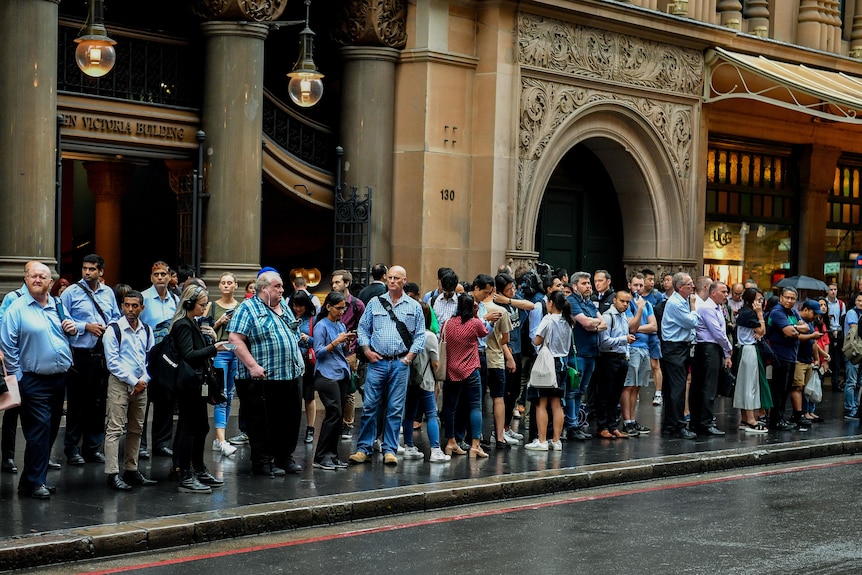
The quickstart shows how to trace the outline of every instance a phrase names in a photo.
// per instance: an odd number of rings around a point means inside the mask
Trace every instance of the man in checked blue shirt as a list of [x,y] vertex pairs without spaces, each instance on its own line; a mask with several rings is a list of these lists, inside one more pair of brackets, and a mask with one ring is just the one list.
[[88,254],[82,260],[82,279],[68,287],[60,297],[67,314],[75,323],[79,336],[72,346],[74,368],[67,376],[67,410],[64,452],[70,465],[80,465],[86,462],[104,463],[105,459],[102,449],[105,433],[106,396],[108,375],[104,362],[104,351],[101,338],[108,324],[118,321],[121,317],[114,293],[111,288],[101,283],[105,261],[98,254]]
[[[402,292],[408,276],[402,266],[393,266],[388,271],[387,280],[388,292],[370,299],[358,327],[358,343],[368,362],[357,452],[348,457],[351,464],[369,463],[373,451],[372,444],[377,435],[377,414],[379,409],[385,409],[385,424],[383,446],[384,464],[393,466],[397,464],[398,431],[402,422],[410,366],[415,356],[423,351],[425,340],[425,321],[421,306]],[[392,315],[403,325],[400,332],[398,323]],[[387,405],[382,405],[385,396]]]
[[4,353],[7,371],[18,376],[21,396],[20,417],[23,434],[26,442],[23,473],[18,486],[18,492],[40,499],[49,499],[55,488],[45,485],[51,445],[59,428],[64,394],[66,373],[72,365],[71,341],[77,340],[78,332],[74,322],[66,317],[59,300],[49,295],[52,282],[50,270],[45,264],[32,264],[25,280],[27,291],[10,305],[0,326],[0,349]]

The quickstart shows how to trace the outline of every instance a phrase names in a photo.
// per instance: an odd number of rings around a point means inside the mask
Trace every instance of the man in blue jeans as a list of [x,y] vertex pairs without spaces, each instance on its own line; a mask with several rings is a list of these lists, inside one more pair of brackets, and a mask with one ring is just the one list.
[[[844,399],[844,420],[859,420],[858,405],[858,396],[857,389],[859,382],[859,367],[861,364],[853,364],[850,360],[845,358],[845,376]],[[853,326],[858,324],[860,317],[862,317],[862,293],[858,293],[855,298],[854,308],[848,311],[845,316],[844,337],[846,339],[849,332]]]
[[393,266],[387,273],[387,292],[369,300],[358,326],[358,343],[368,362],[357,451],[349,457],[349,463],[354,464],[369,462],[373,451],[373,442],[377,436],[377,415],[379,410],[385,410],[385,423],[383,444],[384,464],[392,466],[397,465],[398,431],[401,425],[409,376],[409,367],[415,357],[424,350],[425,332],[424,315],[420,304],[403,292],[408,275],[402,266]]
[[598,353],[598,333],[607,329],[607,325],[598,313],[598,309],[590,300],[592,288],[591,283],[591,273],[579,271],[570,276],[574,290],[570,301],[572,305],[572,314],[575,320],[574,337],[577,350],[577,366],[581,379],[580,388],[566,391],[565,422],[567,438],[571,440],[587,440],[593,437],[583,429],[586,422],[578,420],[582,398],[587,391],[593,374]]

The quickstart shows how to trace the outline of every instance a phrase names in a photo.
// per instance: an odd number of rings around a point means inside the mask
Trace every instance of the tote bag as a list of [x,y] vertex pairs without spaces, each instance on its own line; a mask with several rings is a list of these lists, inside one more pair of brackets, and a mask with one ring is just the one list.
[[3,364],[3,376],[8,389],[7,393],[0,395],[0,410],[4,410],[19,407],[21,402],[17,378],[14,374],[12,375],[7,374],[5,366],[1,360],[0,364]]
[[543,345],[539,351],[531,371],[529,383],[529,387],[540,388],[557,388],[557,376],[555,366],[555,360],[547,346]]

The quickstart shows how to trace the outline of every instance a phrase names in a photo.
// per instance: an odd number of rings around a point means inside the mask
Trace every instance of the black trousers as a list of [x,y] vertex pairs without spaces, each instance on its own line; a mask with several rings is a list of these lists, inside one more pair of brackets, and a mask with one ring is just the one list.
[[244,406],[252,462],[253,466],[271,462],[280,467],[290,461],[298,439],[302,405],[301,390],[301,377],[291,380],[270,380],[236,379],[235,384],[241,402]]
[[795,362],[787,362],[780,360],[773,364],[773,378],[769,383],[774,407],[770,410],[769,419],[770,426],[774,426],[784,419],[785,404],[791,388],[795,372]]
[[108,374],[100,365],[100,355],[94,355],[91,349],[72,348],[74,367],[69,370],[66,380],[66,395],[67,405],[66,428],[64,440],[64,451],[68,457],[80,451],[87,457],[101,450],[105,434],[107,379]]
[[683,342],[675,342],[661,341],[662,358],[660,362],[663,378],[662,395],[663,399],[662,418],[662,430],[666,432],[675,432],[685,427],[686,423],[684,419],[685,401],[685,388],[690,360],[690,344]]
[[17,431],[20,409],[20,407],[6,410],[3,415],[2,422],[2,435],[0,439],[0,450],[3,459],[14,459],[15,455],[15,448]]
[[696,432],[713,426],[714,405],[717,394],[717,387],[719,375],[724,363],[724,352],[718,344],[710,343],[696,343],[694,358],[692,365],[691,387],[689,394],[689,404],[691,416],[691,428]]
[[24,372],[19,385],[21,396],[20,416],[23,435],[25,439],[24,466],[20,480],[22,488],[32,488],[46,483],[47,468],[52,444],[59,428],[62,409],[66,374],[41,375],[36,373]]
[[177,428],[174,443],[174,459],[177,466],[183,471],[194,469],[199,470],[205,467],[203,458],[206,438],[209,431],[208,416],[206,398],[202,397],[199,390],[185,390],[176,394],[178,413]]
[[147,424],[151,405],[153,410],[152,425],[152,446],[156,449],[171,447],[173,431],[173,419],[176,401],[172,393],[160,388],[159,391],[148,392],[148,400],[141,437],[141,449],[147,449]]
[[325,409],[324,419],[322,423],[314,456],[314,462],[321,462],[329,458],[337,458],[342,424],[342,410],[343,400],[349,384],[349,377],[338,381],[332,380],[317,373],[314,380],[314,387]]
[[618,409],[622,390],[624,385],[628,367],[628,363],[624,354],[618,354],[600,353],[596,361],[596,368],[590,384],[595,387],[595,418],[597,431],[607,430],[612,431],[617,429],[619,416]]

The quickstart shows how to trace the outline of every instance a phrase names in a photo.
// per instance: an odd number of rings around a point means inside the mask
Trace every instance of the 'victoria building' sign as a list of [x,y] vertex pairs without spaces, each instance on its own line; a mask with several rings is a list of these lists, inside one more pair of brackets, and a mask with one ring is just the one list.
[[114,146],[124,154],[133,153],[136,148],[142,151],[172,154],[180,150],[186,151],[197,148],[196,134],[200,125],[200,119],[197,112],[134,102],[120,102],[67,94],[58,94],[58,114],[62,117],[61,130],[65,150],[70,147],[85,150],[91,146],[98,147],[101,151]]
[[137,121],[131,121],[121,118],[116,118],[71,114],[63,114],[63,127],[75,130],[83,130],[124,135],[134,135],[139,137],[154,138],[176,141],[183,141],[185,128],[181,126]]

